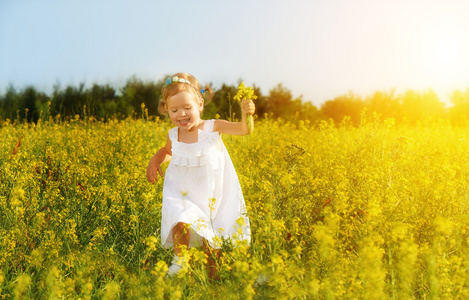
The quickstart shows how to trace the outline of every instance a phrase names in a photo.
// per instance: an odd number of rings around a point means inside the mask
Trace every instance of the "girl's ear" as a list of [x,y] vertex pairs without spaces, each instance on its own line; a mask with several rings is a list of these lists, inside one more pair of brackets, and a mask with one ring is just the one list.
[[204,99],[202,98],[200,102],[198,104],[199,108],[199,112],[202,112],[204,107]]

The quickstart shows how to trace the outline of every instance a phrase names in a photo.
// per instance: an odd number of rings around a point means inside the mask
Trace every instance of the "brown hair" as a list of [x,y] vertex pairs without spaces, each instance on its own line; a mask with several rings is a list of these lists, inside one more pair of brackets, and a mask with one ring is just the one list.
[[[163,116],[168,116],[167,105],[167,99],[183,91],[186,91],[193,94],[198,104],[200,104],[203,99],[205,106],[211,101],[213,95],[213,91],[207,84],[202,93],[199,81],[192,75],[187,73],[175,73],[170,78],[178,77],[179,79],[183,79],[187,82],[172,82],[163,86],[161,96],[159,101],[158,110]],[[190,81],[190,84],[186,83]]]

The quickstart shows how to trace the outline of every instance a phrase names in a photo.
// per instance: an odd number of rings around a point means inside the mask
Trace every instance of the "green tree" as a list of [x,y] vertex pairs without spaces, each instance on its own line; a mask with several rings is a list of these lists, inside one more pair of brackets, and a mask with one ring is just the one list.
[[393,118],[397,120],[402,120],[402,106],[397,95],[395,95],[395,91],[394,89],[389,92],[385,92],[379,91],[376,92],[365,101],[365,105],[370,113],[375,112],[379,113],[383,119],[389,118]]
[[94,116],[98,119],[106,120],[112,117],[118,116],[123,117],[130,115],[132,108],[130,104],[126,104],[124,98],[116,96],[116,90],[108,85],[102,86],[94,84],[91,89],[86,91],[86,101],[87,113],[92,116]]
[[469,119],[469,87],[464,91],[457,90],[453,92],[450,98],[453,105],[449,110],[449,115],[452,121],[457,122],[467,122]]
[[121,89],[123,101],[124,103],[128,103],[132,107],[135,112],[140,113],[142,102],[148,110],[148,115],[160,115],[158,111],[158,105],[162,87],[164,83],[164,80],[161,80],[156,83],[152,82],[144,82],[140,80],[135,77],[131,77],[127,82],[124,88]]
[[233,115],[240,117],[240,110],[239,106],[233,99],[233,98],[237,91],[237,87],[230,85],[223,84],[221,88],[215,91],[214,92],[212,99],[209,104],[207,104],[204,110],[204,118],[210,119],[215,117],[217,114],[223,119],[230,120]]
[[425,122],[434,120],[440,118],[444,116],[444,103],[440,101],[436,93],[430,89],[423,92],[417,92],[412,90],[408,90],[401,98],[402,111],[403,121],[412,124],[419,122]]
[[78,87],[69,86],[68,85],[64,91],[60,90],[60,84],[54,85],[54,92],[53,90],[51,109],[53,114],[55,115],[59,114],[63,117],[72,117],[76,115],[82,115],[84,112],[84,107],[86,104],[86,94],[84,86],[84,83],[80,83]]
[[361,113],[365,105],[364,101],[358,96],[351,92],[348,93],[348,94],[341,96],[334,98],[336,99],[326,101],[321,107],[321,113],[327,118],[331,118],[337,123],[341,122],[345,117],[350,117],[353,124],[355,125],[359,124],[360,120]]
[[278,117],[286,119],[293,119],[296,113],[301,110],[302,102],[301,97],[293,100],[293,97],[290,90],[289,90],[282,85],[280,82],[277,86],[270,90],[266,100],[266,112],[272,113],[274,117]]
[[321,113],[316,106],[315,106],[310,102],[308,101],[301,104],[298,114],[299,119],[303,120],[307,120],[314,121],[319,120],[323,117]]
[[17,92],[11,84],[4,95],[0,97],[0,113],[3,118],[15,119],[18,117],[29,122],[36,122],[40,116],[40,112],[49,100],[46,94],[39,92],[32,86],[27,86],[23,91]]
[[24,102],[23,103],[24,109],[29,109],[28,113],[26,117],[28,122],[37,122],[40,117],[42,112],[43,114],[48,108],[48,103],[50,99],[45,93],[37,91],[34,87],[30,86],[31,87],[27,87],[23,93]]
[[18,98],[20,97],[17,92],[13,86],[14,85],[9,85],[6,92],[0,99],[0,111],[3,118],[8,119],[15,119],[16,117],[16,110],[19,109],[18,104],[19,100]]

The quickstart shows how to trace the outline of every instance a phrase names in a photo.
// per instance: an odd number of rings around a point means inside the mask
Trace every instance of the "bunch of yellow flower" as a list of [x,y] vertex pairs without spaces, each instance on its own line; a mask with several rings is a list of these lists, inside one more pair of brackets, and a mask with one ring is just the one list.
[[[235,96],[234,95],[234,100],[240,101],[240,103],[243,99],[250,100],[254,100],[258,98],[254,94],[254,90],[250,87],[245,87],[244,82],[240,82],[242,83],[238,86],[238,90]],[[253,119],[252,115],[247,115],[247,120],[249,131],[251,134],[253,132],[254,128],[253,123]]]

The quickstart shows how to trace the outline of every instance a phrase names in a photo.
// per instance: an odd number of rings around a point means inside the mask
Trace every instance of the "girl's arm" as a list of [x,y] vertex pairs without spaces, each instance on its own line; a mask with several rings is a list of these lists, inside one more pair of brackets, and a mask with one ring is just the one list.
[[215,120],[214,125],[214,131],[218,131],[220,134],[237,135],[246,135],[250,134],[247,122],[247,114],[253,114],[255,110],[255,106],[252,100],[244,100],[243,98],[241,107],[242,111],[242,117],[241,122],[231,122],[224,120]]
[[161,164],[165,163],[171,160],[172,153],[171,150],[172,149],[171,145],[171,141],[168,136],[167,140],[166,145],[159,150],[150,160],[146,170],[147,180],[153,184],[158,181],[158,173],[163,178],[163,172],[161,166]]

